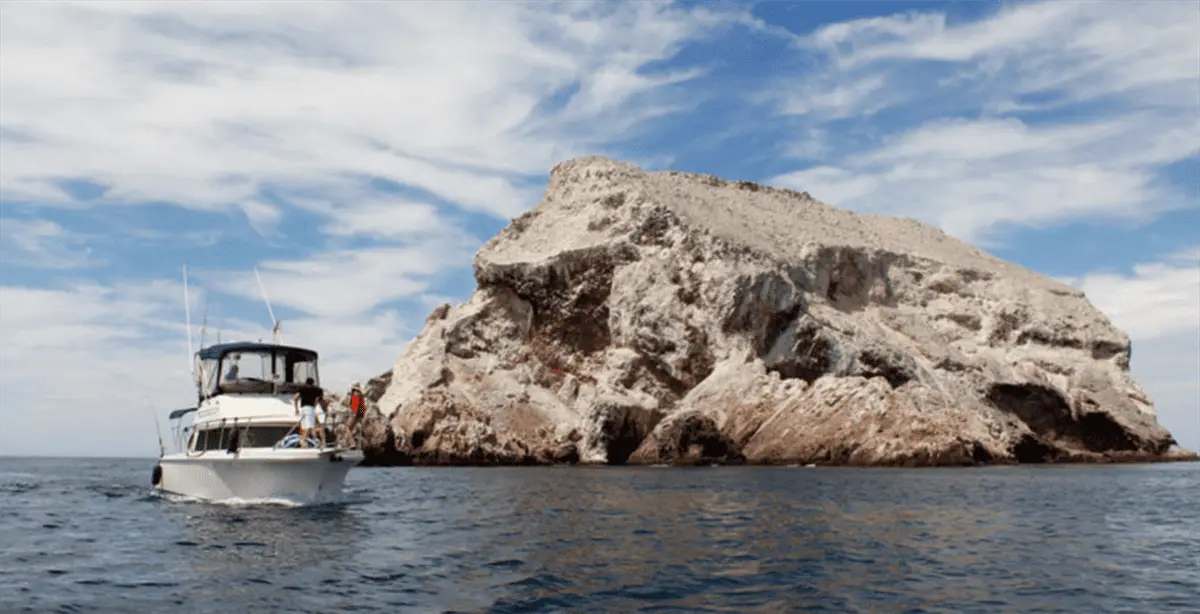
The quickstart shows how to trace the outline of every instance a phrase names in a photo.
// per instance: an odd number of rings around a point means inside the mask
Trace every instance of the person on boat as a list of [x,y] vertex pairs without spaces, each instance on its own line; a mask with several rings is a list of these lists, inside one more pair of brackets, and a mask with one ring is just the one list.
[[366,408],[366,400],[361,385],[358,381],[352,382],[348,396],[349,400],[350,415],[347,425],[346,431],[352,447],[356,440],[353,429],[360,421],[365,414]]
[[240,354],[232,354],[230,359],[231,363],[224,378],[224,382],[231,383],[237,380],[239,376],[239,366]]
[[294,396],[293,400],[296,413],[300,416],[300,437],[301,447],[307,448],[309,435],[313,429],[317,429],[322,449],[327,446],[323,423],[318,420],[317,411],[318,403],[323,409],[327,408],[322,387],[316,386],[313,378],[309,377]]

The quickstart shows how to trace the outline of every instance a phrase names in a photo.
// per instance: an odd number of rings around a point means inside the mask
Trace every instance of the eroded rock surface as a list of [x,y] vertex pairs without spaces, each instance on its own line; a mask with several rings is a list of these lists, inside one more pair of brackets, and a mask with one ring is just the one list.
[[844,212],[798,192],[675,172],[649,173],[629,164],[591,156],[556,165],[542,204],[515,220],[480,250],[475,261],[476,292],[465,304],[436,308],[385,380],[377,377],[364,447],[380,462],[441,464],[628,463],[794,463],[931,465],[1180,457],[1186,454],[1157,422],[1152,403],[1128,373],[1130,342],[1078,290],[994,257],[916,221]]

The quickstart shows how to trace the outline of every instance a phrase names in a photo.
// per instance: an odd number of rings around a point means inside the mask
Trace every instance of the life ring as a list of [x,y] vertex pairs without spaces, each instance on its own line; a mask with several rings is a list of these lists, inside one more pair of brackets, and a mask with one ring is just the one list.
[[162,477],[162,470],[161,465],[157,464],[156,465],[153,470],[152,475],[152,485],[156,486],[160,484]]

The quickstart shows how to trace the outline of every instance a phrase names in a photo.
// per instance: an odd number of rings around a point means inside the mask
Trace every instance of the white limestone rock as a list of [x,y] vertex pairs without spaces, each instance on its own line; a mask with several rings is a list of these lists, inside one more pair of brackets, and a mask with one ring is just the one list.
[[587,156],[555,166],[542,204],[513,221],[475,256],[476,292],[464,305],[438,307],[395,365],[378,407],[389,419],[396,454],[416,463],[689,462],[831,463],[940,465],[992,462],[1184,457],[1169,433],[1157,423],[1152,403],[1128,373],[1130,341],[1076,289],[1007,262],[912,220],[853,213],[822,204],[805,193],[670,171],[652,173],[606,158]]

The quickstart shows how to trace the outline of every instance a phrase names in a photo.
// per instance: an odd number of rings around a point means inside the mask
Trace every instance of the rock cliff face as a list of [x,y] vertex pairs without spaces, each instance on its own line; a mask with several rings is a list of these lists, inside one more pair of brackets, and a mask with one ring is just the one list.
[[542,204],[515,220],[480,250],[475,261],[476,292],[467,303],[436,308],[385,381],[377,378],[377,411],[363,442],[378,462],[438,464],[610,463],[784,463],[919,465],[1174,458],[1187,455],[1157,422],[1150,399],[1129,376],[1130,342],[1077,290],[994,257],[913,220],[850,213],[824,204],[804,193],[675,172],[649,173],[629,164],[591,156],[556,165]]

